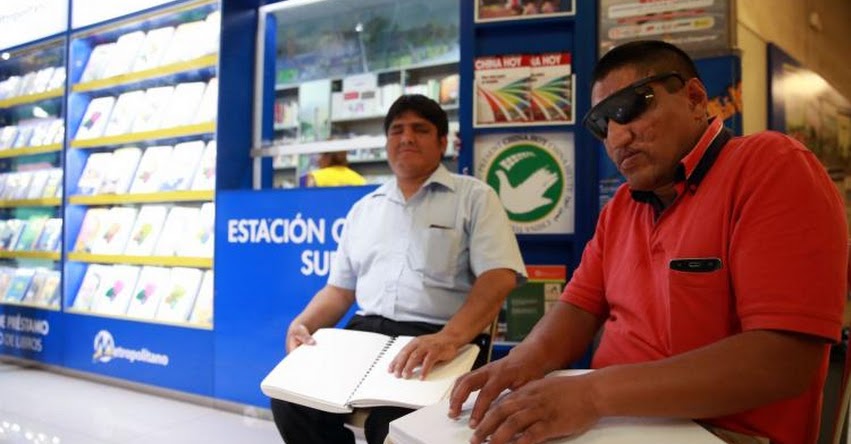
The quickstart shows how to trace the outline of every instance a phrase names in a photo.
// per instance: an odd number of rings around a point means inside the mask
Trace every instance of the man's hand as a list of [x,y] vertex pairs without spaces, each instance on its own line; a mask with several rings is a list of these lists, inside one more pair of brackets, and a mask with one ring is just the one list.
[[601,417],[594,407],[592,390],[588,377],[583,375],[545,378],[530,382],[506,395],[493,404],[476,427],[470,443],[477,444],[487,441],[492,444],[512,443],[521,444],[530,444],[539,443],[555,438],[580,434],[590,429]]
[[314,345],[315,341],[306,326],[300,323],[294,323],[289,326],[286,341],[286,351],[289,353],[296,348],[303,344]]
[[420,379],[425,379],[430,371],[436,364],[453,359],[456,355],[459,348],[458,344],[439,332],[414,338],[401,350],[391,362],[388,371],[394,373],[398,377],[411,378],[416,367],[421,366]]
[[476,427],[485,415],[491,405],[505,389],[516,390],[530,382],[544,376],[539,367],[534,365],[533,361],[522,357],[510,355],[488,364],[457,379],[451,392],[450,399],[449,417],[456,418],[460,415],[462,405],[473,391],[480,390],[470,417],[470,427]]

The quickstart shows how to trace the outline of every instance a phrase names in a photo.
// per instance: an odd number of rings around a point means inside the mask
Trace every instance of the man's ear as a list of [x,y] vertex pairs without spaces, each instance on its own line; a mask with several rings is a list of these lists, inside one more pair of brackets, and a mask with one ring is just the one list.
[[702,119],[706,117],[708,101],[708,96],[705,87],[699,79],[695,78],[691,78],[686,81],[685,87],[690,106],[690,110],[694,111],[696,115]]
[[441,150],[441,154],[443,157],[446,153],[448,139],[447,135],[443,135],[445,136],[440,136],[438,142]]

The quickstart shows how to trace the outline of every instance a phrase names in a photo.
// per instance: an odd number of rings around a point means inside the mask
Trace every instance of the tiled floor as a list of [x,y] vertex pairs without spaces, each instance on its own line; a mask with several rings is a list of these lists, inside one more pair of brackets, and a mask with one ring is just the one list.
[[217,409],[51,372],[0,362],[0,443],[55,444],[182,444],[187,443],[224,444],[228,443],[278,444],[282,442],[271,421],[229,412]]

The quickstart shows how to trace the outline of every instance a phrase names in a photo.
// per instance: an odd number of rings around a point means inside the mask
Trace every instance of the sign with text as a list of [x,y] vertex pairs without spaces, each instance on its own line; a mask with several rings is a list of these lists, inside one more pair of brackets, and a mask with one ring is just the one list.
[[0,49],[10,48],[62,32],[67,29],[68,13],[68,0],[30,0],[28,1],[9,1],[3,2],[2,12],[0,12]]
[[0,309],[0,354],[51,364],[58,365],[62,363],[62,343],[61,313],[54,311],[19,306],[3,305]]

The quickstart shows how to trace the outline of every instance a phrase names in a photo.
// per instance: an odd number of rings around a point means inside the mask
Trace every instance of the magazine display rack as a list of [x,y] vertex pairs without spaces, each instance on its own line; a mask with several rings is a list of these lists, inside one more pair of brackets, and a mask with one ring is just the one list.
[[63,226],[61,217],[62,175],[60,156],[64,140],[65,38],[58,37],[5,52],[0,65],[0,305],[30,307],[57,311],[60,306],[60,249]]
[[220,17],[217,1],[191,2],[70,34],[68,117],[69,141],[65,155],[67,200],[64,217],[67,224],[65,306],[67,312],[212,330],[212,267],[216,145],[215,136],[218,90],[217,70]]

